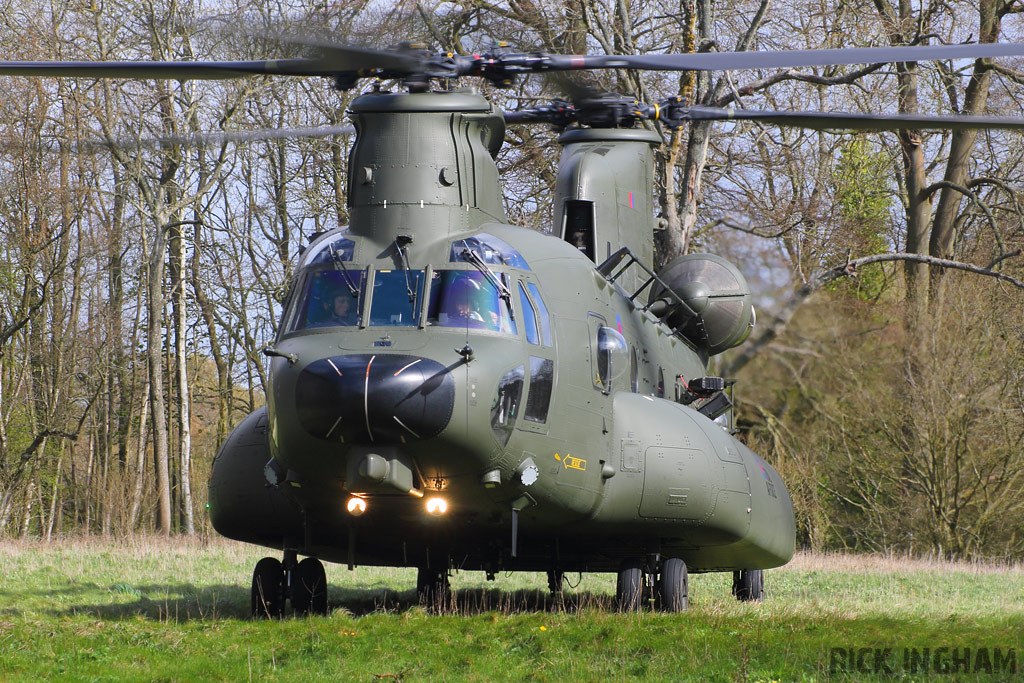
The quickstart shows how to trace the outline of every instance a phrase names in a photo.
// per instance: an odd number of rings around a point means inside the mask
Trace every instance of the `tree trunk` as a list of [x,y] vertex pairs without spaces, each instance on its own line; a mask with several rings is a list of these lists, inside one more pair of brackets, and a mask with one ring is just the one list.
[[172,307],[174,338],[174,365],[176,377],[176,387],[179,451],[180,504],[185,533],[189,535],[194,534],[194,527],[190,475],[191,445],[190,422],[190,395],[187,368],[185,333],[187,323],[184,278],[185,251],[180,222],[170,230]]
[[129,531],[134,531],[137,525],[144,492],[146,451],[147,439],[146,427],[148,422],[147,414],[150,400],[150,381],[147,379],[143,393],[136,457],[135,480],[127,526]]
[[[949,186],[944,186],[940,192],[929,239],[928,252],[933,257],[953,259],[953,247],[956,236],[956,224],[962,204],[967,198],[963,193]],[[978,130],[958,130],[951,133],[949,157],[943,180],[958,187],[966,187],[971,157],[978,135]],[[965,93],[963,105],[958,113],[965,115],[980,115],[985,113],[991,80],[991,60],[981,59],[975,61],[972,74]],[[980,22],[978,43],[992,43],[998,40],[1003,9],[996,6],[1005,4],[994,0],[980,0]],[[929,299],[932,311],[943,305],[944,273],[943,269],[931,269],[930,274]]]
[[162,321],[164,305],[163,283],[164,277],[164,254],[166,250],[166,218],[160,215],[157,219],[149,257],[147,290],[148,294],[147,348],[146,352],[150,378],[150,398],[158,504],[158,530],[165,535],[171,535],[171,503],[168,438],[164,392],[164,365],[162,351]]

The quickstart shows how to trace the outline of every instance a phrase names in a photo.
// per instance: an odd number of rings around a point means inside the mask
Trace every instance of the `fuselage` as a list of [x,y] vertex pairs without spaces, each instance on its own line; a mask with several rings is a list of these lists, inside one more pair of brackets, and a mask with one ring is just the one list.
[[[381,247],[345,231],[330,232],[309,248],[299,268],[272,364],[268,423],[269,451],[283,476],[282,490],[300,506],[307,527],[280,542],[309,548],[324,558],[370,564],[418,564],[449,555],[463,566],[547,566],[556,551],[562,565],[593,570],[614,568],[622,556],[646,552],[683,554],[692,571],[778,565],[792,552],[792,510],[783,484],[773,469],[705,416],[675,402],[681,379],[704,376],[707,359],[596,271],[591,261],[562,240],[518,227],[489,223],[470,234],[408,245],[405,258],[360,259]],[[310,320],[320,301],[312,286],[348,278],[357,290],[354,317],[321,325]],[[461,255],[465,243],[491,255],[486,270],[512,294],[504,300],[485,274]],[[461,318],[447,295],[462,296],[452,283],[458,276],[474,283],[471,316]],[[321,255],[347,239],[349,262],[325,262]],[[425,500],[441,496],[449,508],[441,517],[426,513]],[[512,509],[519,514],[517,558],[510,558]],[[366,502],[364,514],[352,516],[345,504],[354,494]],[[441,321],[445,303],[455,314]]]
[[[505,224],[492,159],[502,122],[485,101],[472,95],[370,96],[353,107],[362,139],[350,159],[351,226],[324,234],[307,248],[297,264],[278,338],[273,345],[268,405],[237,428],[215,460],[211,482],[211,516],[218,531],[230,537],[350,564],[610,571],[626,557],[661,555],[683,558],[691,571],[763,568],[785,563],[793,553],[793,506],[777,473],[712,420],[680,402],[688,380],[705,376],[709,355],[649,311],[630,288],[644,277],[606,278],[584,251],[560,237]],[[593,170],[565,173],[577,214],[590,216],[590,252],[609,234],[629,235],[620,222],[635,214],[648,229],[652,220],[636,210],[630,183],[648,182],[649,173],[596,182]],[[615,157],[615,143],[586,135],[574,153],[581,170]],[[622,202],[615,233],[601,233],[604,208]],[[638,133],[623,136],[645,151],[651,142]],[[649,158],[630,150],[625,158]]]

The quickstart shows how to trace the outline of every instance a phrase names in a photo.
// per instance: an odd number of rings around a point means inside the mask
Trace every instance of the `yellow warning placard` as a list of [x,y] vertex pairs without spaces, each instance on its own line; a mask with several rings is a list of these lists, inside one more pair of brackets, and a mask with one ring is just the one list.
[[562,460],[563,466],[567,469],[573,469],[581,471],[586,471],[587,460],[572,456],[567,454]]

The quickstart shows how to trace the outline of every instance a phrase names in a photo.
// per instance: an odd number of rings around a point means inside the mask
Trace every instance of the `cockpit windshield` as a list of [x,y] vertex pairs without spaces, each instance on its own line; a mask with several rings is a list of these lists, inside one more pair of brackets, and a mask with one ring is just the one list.
[[424,274],[422,270],[379,270],[374,273],[373,290],[370,313],[370,326],[408,326],[418,324]]
[[306,277],[303,289],[292,321],[291,330],[333,326],[347,326],[358,325],[362,299],[363,272],[354,270],[343,271],[329,268],[311,270]]
[[[508,301],[502,298],[497,290],[484,273],[460,270],[444,270],[434,272],[430,289],[430,298],[427,322],[446,327],[462,327],[500,332],[510,334],[517,334],[516,326],[508,307]],[[506,275],[498,274],[502,279],[507,286]]]
[[[441,270],[432,272],[431,282],[426,282],[424,270],[374,270],[368,280],[365,269],[318,266],[308,269],[303,277],[286,328],[287,332],[338,326],[415,326],[420,324],[420,313],[424,296],[429,296],[427,324],[445,327],[457,327],[517,335],[517,323],[510,306],[510,297],[503,297],[495,283],[509,288],[508,274],[491,271],[463,270]],[[362,319],[363,311],[368,311],[368,318]]]

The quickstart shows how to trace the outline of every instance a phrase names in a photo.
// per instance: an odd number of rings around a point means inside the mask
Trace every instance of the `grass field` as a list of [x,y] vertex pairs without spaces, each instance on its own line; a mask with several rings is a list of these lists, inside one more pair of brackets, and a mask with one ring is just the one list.
[[548,598],[544,575],[504,575],[488,584],[481,573],[459,573],[451,579],[457,601],[451,614],[432,615],[415,605],[415,571],[328,566],[330,616],[262,622],[248,620],[250,573],[262,550],[226,541],[173,541],[144,537],[118,541],[68,539],[49,544],[0,540],[0,680],[34,680],[47,677],[76,680],[500,680],[595,681],[630,679],[716,681],[929,680],[1018,680],[1024,671],[1024,568],[886,558],[799,554],[789,566],[768,573],[768,599],[762,604],[740,604],[730,596],[730,576],[691,576],[691,609],[683,614],[613,612],[614,575],[584,575],[559,603]]

